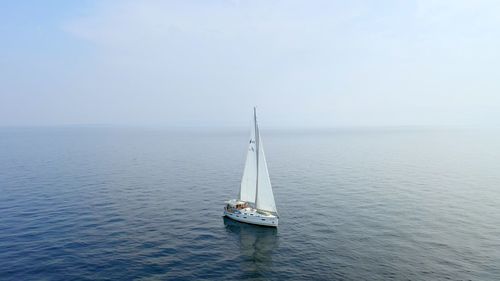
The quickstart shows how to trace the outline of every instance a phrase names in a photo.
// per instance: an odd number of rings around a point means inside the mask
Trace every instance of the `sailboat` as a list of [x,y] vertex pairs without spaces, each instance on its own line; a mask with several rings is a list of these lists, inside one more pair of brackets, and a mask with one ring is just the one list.
[[253,123],[244,170],[239,193],[239,198],[230,200],[225,202],[224,212],[224,216],[237,221],[259,225],[277,227],[279,217],[277,211],[268,170],[262,142],[257,121],[256,109],[254,106]]

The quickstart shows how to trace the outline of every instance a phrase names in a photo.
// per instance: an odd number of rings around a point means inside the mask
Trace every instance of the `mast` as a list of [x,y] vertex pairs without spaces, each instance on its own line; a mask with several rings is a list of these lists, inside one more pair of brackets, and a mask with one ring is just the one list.
[[255,202],[255,207],[257,208],[258,193],[259,165],[259,144],[260,136],[257,123],[256,111],[256,107],[254,107],[254,118],[255,134],[256,154],[256,183]]

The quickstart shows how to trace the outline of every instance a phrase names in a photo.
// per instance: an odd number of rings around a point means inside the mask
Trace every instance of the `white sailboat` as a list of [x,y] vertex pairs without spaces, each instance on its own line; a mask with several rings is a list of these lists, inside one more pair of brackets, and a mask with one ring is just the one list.
[[254,106],[254,124],[249,143],[246,161],[240,188],[239,198],[227,201],[224,210],[224,216],[238,221],[252,224],[277,227],[279,219],[273,193],[268,171],[261,137],[259,131],[256,114],[256,109]]

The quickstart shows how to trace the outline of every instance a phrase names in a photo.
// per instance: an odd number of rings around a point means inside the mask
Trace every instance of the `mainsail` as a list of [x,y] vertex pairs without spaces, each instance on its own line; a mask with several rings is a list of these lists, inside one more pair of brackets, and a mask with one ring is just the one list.
[[243,176],[241,183],[240,194],[240,200],[248,202],[255,203],[257,209],[277,213],[269,175],[262,142],[256,118],[256,113],[254,107],[254,125],[252,129]]
[[260,137],[259,146],[259,157],[258,190],[256,208],[262,210],[268,211],[276,213],[277,211],[274,198],[270,179],[265,156],[264,151],[262,140]]

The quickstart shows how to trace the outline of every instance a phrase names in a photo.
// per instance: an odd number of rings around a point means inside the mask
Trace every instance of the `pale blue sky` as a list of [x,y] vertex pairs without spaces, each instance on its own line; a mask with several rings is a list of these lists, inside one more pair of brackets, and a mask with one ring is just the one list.
[[0,2],[0,126],[34,126],[80,124],[150,125],[173,126],[246,126],[250,118],[253,104],[259,107],[261,122],[268,126],[326,127],[349,126],[500,126],[500,1],[494,1],[258,1],[12,1]]

